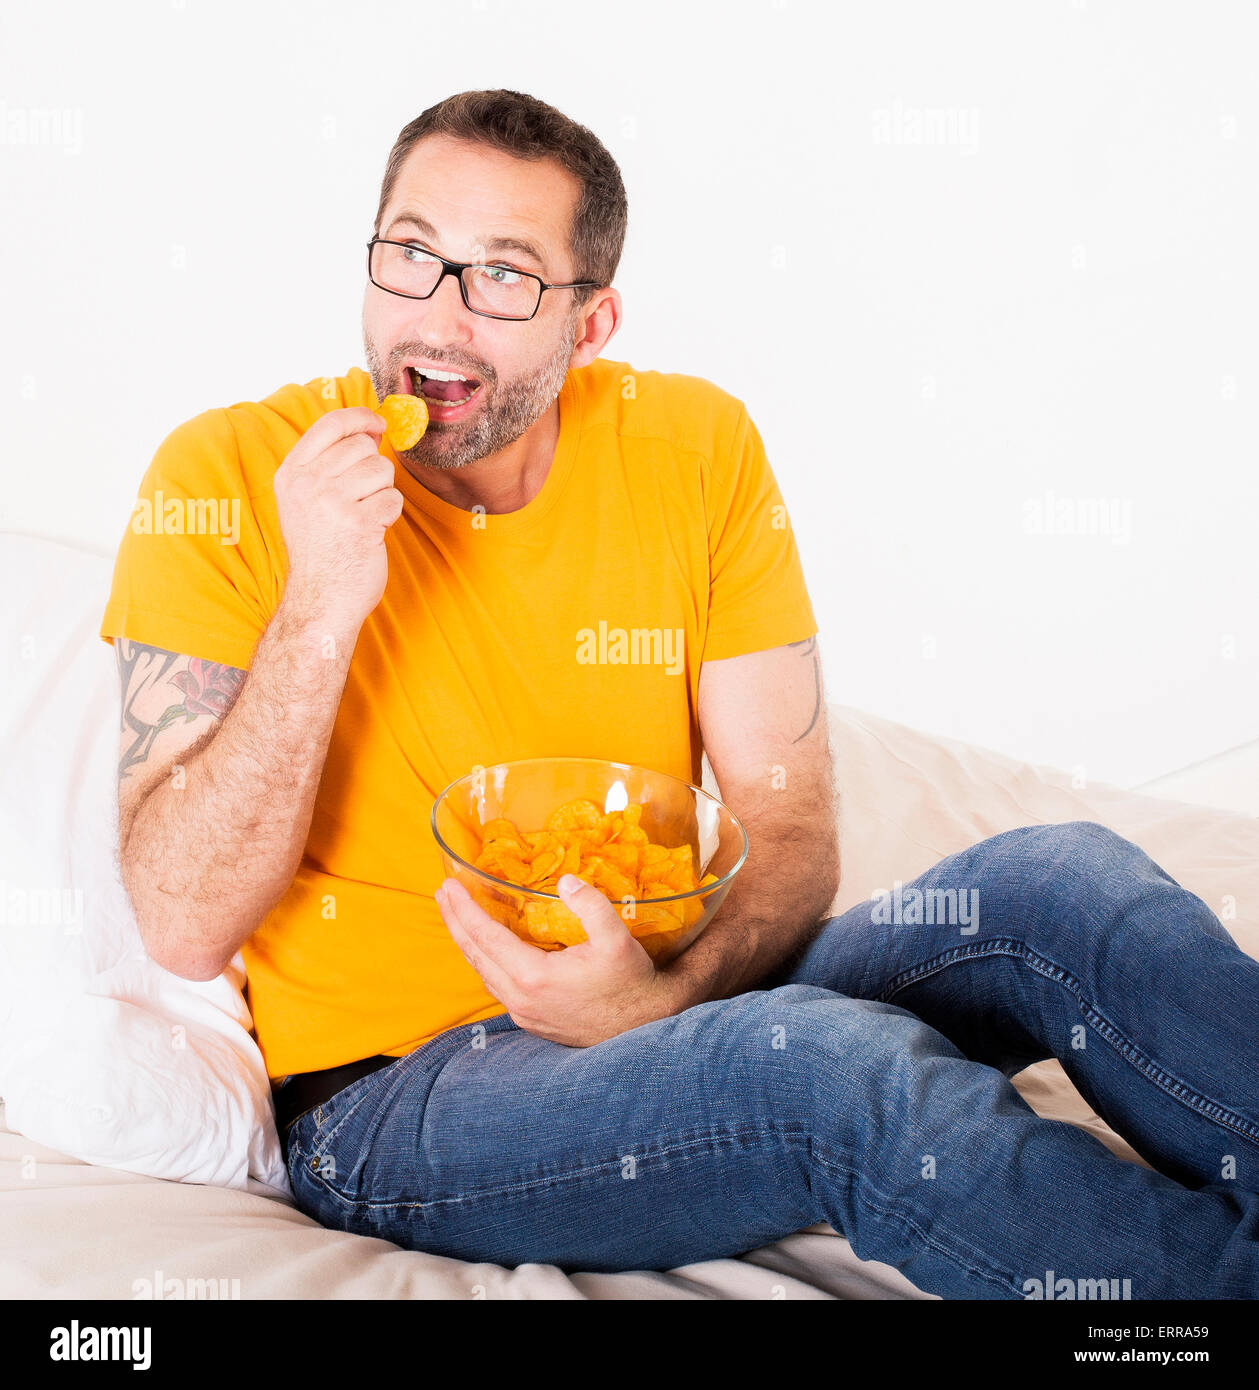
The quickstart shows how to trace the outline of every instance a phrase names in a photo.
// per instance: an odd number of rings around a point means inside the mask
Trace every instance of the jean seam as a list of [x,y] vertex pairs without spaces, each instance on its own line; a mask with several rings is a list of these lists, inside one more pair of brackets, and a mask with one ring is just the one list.
[[[315,1134],[312,1140],[312,1157],[321,1160],[326,1150],[348,1118],[353,1114],[370,1089],[364,1086],[363,1094],[357,1097],[340,1116],[326,1133],[322,1132],[317,1118]],[[320,1104],[309,1108],[303,1115],[316,1111],[329,1104],[332,1099],[362,1082],[369,1081],[379,1073],[372,1072],[356,1080]],[[385,1071],[389,1068],[382,1068],[377,1071]]]
[[1216,1101],[1204,1096],[1141,1050],[1090,1001],[1085,998],[1081,983],[1070,971],[1014,938],[1002,938],[980,943],[970,943],[915,966],[890,980],[878,997],[881,1002],[890,1002],[894,995],[925,978],[962,961],[1000,954],[1018,959],[1041,976],[1061,985],[1074,995],[1082,1015],[1096,1033],[1137,1072],[1185,1107],[1250,1142],[1259,1144],[1259,1126]]
[[[1017,1278],[1007,1271],[991,1271],[974,1263],[974,1257],[963,1254],[959,1248],[945,1243],[892,1203],[892,1199],[851,1166],[828,1157],[812,1137],[810,1127],[801,1123],[768,1124],[726,1127],[651,1151],[651,1157],[676,1157],[730,1146],[733,1142],[778,1137],[789,1145],[802,1144],[812,1159],[849,1181],[862,1204],[879,1218],[893,1220],[908,1228],[920,1243],[972,1275],[1009,1293],[1017,1290]],[[574,1183],[623,1166],[623,1155],[551,1176],[478,1189],[455,1196],[429,1198],[416,1202],[354,1200],[327,1184],[315,1169],[314,1180],[333,1198],[356,1213],[396,1211],[430,1211],[502,1196],[524,1196],[533,1191]]]
[[[545,1177],[481,1188],[450,1196],[430,1197],[415,1202],[370,1200],[350,1198],[326,1184],[316,1171],[316,1179],[329,1193],[347,1206],[369,1210],[432,1208],[457,1205],[484,1199],[509,1195],[522,1195],[531,1191],[578,1181],[610,1169],[619,1169],[623,1163],[623,1154]],[[772,1123],[765,1125],[727,1127],[649,1152],[651,1157],[665,1157],[681,1153],[697,1147],[746,1138],[758,1138],[770,1133],[789,1135],[796,1131],[807,1135],[807,1127],[795,1122],[784,1125]]]
[[415,1054],[407,1054],[395,1059],[394,1063],[384,1066],[357,1078],[332,1096],[312,1107],[294,1120],[293,1127],[307,1114],[316,1112],[316,1126],[311,1140],[310,1167],[316,1171],[323,1166],[323,1161],[340,1130],[371,1092],[371,1087],[364,1084],[362,1092],[335,1121],[326,1133],[322,1130],[319,1112],[335,1098],[363,1083],[372,1082],[383,1074],[393,1071],[395,1063],[404,1061]]

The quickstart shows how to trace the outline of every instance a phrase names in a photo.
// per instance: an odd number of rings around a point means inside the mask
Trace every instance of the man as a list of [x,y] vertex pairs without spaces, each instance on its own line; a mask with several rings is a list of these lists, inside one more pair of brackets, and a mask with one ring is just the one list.
[[[870,904],[823,922],[839,881],[834,799],[814,618],[781,496],[747,410],[715,385],[602,358],[622,316],[615,277],[627,208],[617,165],[592,133],[532,97],[498,90],[452,96],[404,128],[388,160],[369,256],[363,333],[368,368],[204,414],[176,429],[157,452],[120,551],[101,636],[116,640],[124,686],[119,836],[122,868],[148,952],[172,972],[208,981],[243,951],[255,1029],[272,1079],[297,1202],[322,1223],[469,1260],[553,1262],[571,1268],[665,1267],[746,1250],[823,1219],[928,1291],[956,1297],[1024,1298],[1049,1269],[1071,1278],[1129,1278],[1134,1297],[1259,1294],[1259,1079],[1254,1060],[1259,972],[1204,906],[1123,839],[1089,823],[1012,831],[938,864],[914,888],[979,906],[968,927],[884,922]],[[748,862],[709,929],[676,962],[658,971],[595,886],[561,885],[590,941],[549,955],[515,938],[443,878],[427,815],[442,787],[480,764],[567,753],[643,764],[698,782],[702,751],[752,841]],[[1007,1078],[1056,1054],[1090,1102],[1162,1172],[1122,1162],[1081,1130],[1035,1117]],[[584,661],[582,635],[601,627],[675,635],[677,661]],[[405,391],[428,397],[430,431],[400,458],[383,439],[378,400]],[[239,501],[239,535],[208,524]]]

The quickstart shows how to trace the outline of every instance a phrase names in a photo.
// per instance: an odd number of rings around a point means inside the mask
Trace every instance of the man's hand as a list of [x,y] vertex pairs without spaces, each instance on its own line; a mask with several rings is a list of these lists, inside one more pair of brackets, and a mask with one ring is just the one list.
[[383,417],[363,406],[325,412],[301,437],[274,474],[274,492],[289,565],[284,595],[287,607],[305,617],[325,622],[333,629],[356,632],[383,596],[387,580],[386,531],[399,519],[405,500],[394,485],[394,465],[378,451],[385,424]]
[[557,883],[560,899],[580,918],[589,940],[559,951],[544,951],[527,943],[490,916],[455,879],[445,879],[435,896],[448,930],[491,994],[505,1006],[512,1020],[525,1031],[569,1047],[590,1046],[673,1012],[650,956],[632,936],[615,907],[597,888],[566,874]]

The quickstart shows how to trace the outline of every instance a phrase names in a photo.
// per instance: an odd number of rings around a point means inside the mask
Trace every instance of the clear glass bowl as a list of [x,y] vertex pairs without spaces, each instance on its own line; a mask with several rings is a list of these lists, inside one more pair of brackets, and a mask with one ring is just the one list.
[[491,916],[525,940],[544,949],[563,949],[535,924],[553,909],[528,909],[528,904],[562,904],[558,894],[522,886],[476,867],[487,822],[508,819],[522,832],[542,830],[553,811],[574,799],[588,800],[602,813],[621,811],[631,804],[642,804],[640,825],[650,843],[672,848],[689,844],[696,880],[713,873],[716,881],[688,892],[645,898],[612,897],[605,887],[595,884],[617,907],[627,927],[658,964],[664,964],[689,946],[711,921],[747,857],[748,839],[742,823],[717,797],[680,779],[643,767],[588,758],[531,758],[497,764],[469,773],[446,786],[432,807],[431,822],[447,877],[458,880]]

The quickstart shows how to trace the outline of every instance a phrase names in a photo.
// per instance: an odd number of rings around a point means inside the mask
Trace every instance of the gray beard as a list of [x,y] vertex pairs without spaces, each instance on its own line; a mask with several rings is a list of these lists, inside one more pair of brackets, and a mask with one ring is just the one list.
[[[444,470],[459,469],[502,450],[520,438],[554,402],[563,387],[578,330],[578,313],[571,314],[556,350],[539,371],[505,383],[483,380],[482,393],[490,392],[488,400],[469,421],[444,424],[432,420],[425,434],[412,450],[400,451],[397,457],[406,463]],[[378,401],[389,395],[398,379],[398,367],[387,371],[373,345],[365,336],[365,356]],[[444,356],[412,342],[395,349],[395,357],[419,356],[445,360]]]

